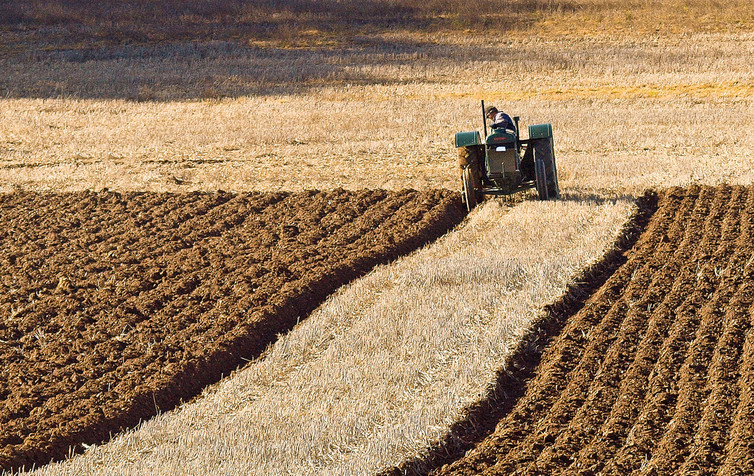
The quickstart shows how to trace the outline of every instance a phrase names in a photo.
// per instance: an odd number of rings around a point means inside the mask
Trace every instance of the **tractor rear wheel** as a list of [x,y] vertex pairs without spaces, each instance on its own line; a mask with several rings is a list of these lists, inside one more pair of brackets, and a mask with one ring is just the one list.
[[550,198],[559,199],[560,197],[559,182],[558,184],[557,170],[554,155],[551,161],[551,167],[546,169],[547,180],[548,186],[548,197]]
[[547,181],[547,176],[544,161],[541,159],[535,159],[535,164],[536,187],[538,194],[539,200],[547,200],[549,197],[549,193]]
[[474,187],[474,184],[472,176],[471,167],[468,166],[463,168],[462,178],[463,186],[463,197],[466,207],[469,212],[476,206],[478,202],[477,197],[477,193]]
[[553,145],[552,137],[538,138],[530,143],[534,150],[534,160],[536,184],[540,200],[554,199],[558,199],[560,194]]

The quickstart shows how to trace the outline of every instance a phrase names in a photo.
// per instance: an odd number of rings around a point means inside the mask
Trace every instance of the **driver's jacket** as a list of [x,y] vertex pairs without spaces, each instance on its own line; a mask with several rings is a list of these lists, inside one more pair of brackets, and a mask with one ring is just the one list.
[[512,120],[509,115],[503,112],[498,112],[495,116],[492,122],[492,128],[501,128],[515,130],[515,127]]

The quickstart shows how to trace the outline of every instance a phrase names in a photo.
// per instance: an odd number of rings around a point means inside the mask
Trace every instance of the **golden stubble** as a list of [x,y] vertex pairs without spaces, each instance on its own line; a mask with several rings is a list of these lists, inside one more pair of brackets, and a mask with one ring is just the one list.
[[[635,194],[647,187],[695,182],[748,181],[751,168],[753,75],[749,66],[754,46],[752,34],[699,34],[681,38],[612,39],[608,38],[531,38],[483,40],[465,36],[416,37],[394,34],[363,48],[312,53],[330,67],[302,62],[305,52],[290,55],[262,50],[232,50],[233,71],[245,63],[254,74],[230,76],[244,91],[263,90],[264,77],[287,85],[276,92],[269,83],[265,93],[216,98],[142,101],[96,98],[107,84],[105,70],[129,84],[154,83],[155,95],[170,98],[176,87],[159,83],[171,62],[186,62],[185,52],[159,59],[159,66],[140,56],[134,59],[140,72],[129,79],[128,60],[102,60],[78,66],[60,62],[70,91],[80,98],[3,99],[0,120],[0,189],[70,190],[107,188],[126,190],[271,190],[459,187],[454,165],[453,132],[481,128],[480,99],[520,116],[524,125],[552,122],[562,188],[601,194]],[[198,70],[229,69],[222,55],[209,59],[193,58]],[[45,63],[35,84],[55,80],[62,74]],[[113,89],[113,96],[129,96],[128,84]],[[184,79],[188,90],[201,79],[190,75]],[[34,64],[14,79],[28,79]]]

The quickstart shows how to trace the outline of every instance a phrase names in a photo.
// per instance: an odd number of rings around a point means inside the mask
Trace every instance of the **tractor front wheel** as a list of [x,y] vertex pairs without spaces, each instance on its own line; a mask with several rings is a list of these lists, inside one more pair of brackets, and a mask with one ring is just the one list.
[[474,187],[474,183],[471,171],[471,167],[468,166],[463,168],[462,178],[463,186],[463,197],[466,207],[469,212],[476,206],[478,202],[477,197],[477,193]]

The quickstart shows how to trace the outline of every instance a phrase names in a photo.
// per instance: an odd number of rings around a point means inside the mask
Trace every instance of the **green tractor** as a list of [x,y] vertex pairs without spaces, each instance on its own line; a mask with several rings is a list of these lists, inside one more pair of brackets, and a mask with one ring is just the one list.
[[560,198],[553,144],[552,129],[550,124],[529,125],[528,130],[529,139],[522,139],[519,134],[519,117],[514,117],[511,125],[492,125],[488,136],[484,101],[482,101],[484,131],[486,138],[482,140],[478,131],[455,133],[455,142],[459,155],[459,163],[462,171],[463,199],[469,212],[486,195],[508,195],[531,188],[536,188],[539,199],[544,200]]

